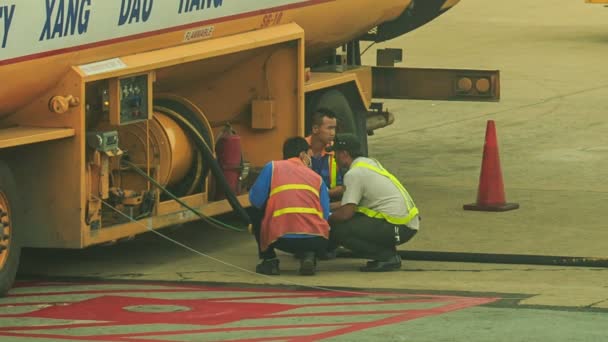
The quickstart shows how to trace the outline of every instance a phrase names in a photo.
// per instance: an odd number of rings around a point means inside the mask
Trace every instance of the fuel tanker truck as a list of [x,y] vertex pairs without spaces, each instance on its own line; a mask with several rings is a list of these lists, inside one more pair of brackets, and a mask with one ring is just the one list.
[[306,134],[309,116],[316,108],[327,107],[338,114],[339,130],[357,134],[365,147],[368,134],[393,122],[394,116],[373,99],[497,100],[499,93],[498,71],[397,68],[393,64],[402,58],[400,49],[378,49],[378,66],[361,66],[360,44],[386,41],[415,29],[453,7],[459,0],[52,0],[0,0],[0,293],[5,294],[15,280],[21,248],[81,248],[120,241],[144,232],[235,211],[247,224],[247,183],[267,161],[281,158],[282,142],[289,136]]

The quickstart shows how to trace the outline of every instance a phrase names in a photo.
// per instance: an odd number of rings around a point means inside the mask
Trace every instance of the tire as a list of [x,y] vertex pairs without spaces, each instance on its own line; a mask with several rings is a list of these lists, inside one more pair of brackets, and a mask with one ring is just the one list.
[[314,95],[311,101],[312,107],[309,113],[311,116],[317,108],[326,108],[334,112],[338,120],[338,134],[343,133],[349,133],[359,135],[358,132],[353,110],[345,95],[340,91],[336,89],[330,89]]
[[357,117],[353,108],[347,97],[341,90],[335,89],[329,89],[320,91],[312,95],[307,101],[307,116],[306,129],[307,135],[311,130],[311,125],[310,118],[314,112],[319,108],[326,108],[335,113],[338,121],[337,134],[349,133],[359,137],[364,155],[367,155],[367,133],[365,129],[365,120]]
[[0,254],[0,296],[5,296],[12,286],[14,282],[18,268],[21,249],[18,240],[18,224],[20,217],[19,209],[16,204],[17,196],[16,184],[12,173],[5,163],[0,162]]

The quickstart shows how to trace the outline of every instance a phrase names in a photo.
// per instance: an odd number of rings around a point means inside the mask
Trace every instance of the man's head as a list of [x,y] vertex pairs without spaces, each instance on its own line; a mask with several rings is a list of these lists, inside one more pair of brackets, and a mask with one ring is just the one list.
[[288,159],[297,157],[301,159],[304,164],[310,167],[311,163],[311,159],[308,153],[309,145],[305,138],[301,137],[291,137],[286,140],[283,145],[283,159]]
[[336,138],[333,145],[329,150],[335,151],[335,157],[340,167],[344,167],[348,168],[354,159],[363,155],[361,151],[361,145],[358,137],[352,134],[345,133],[338,136]]
[[318,108],[313,114],[311,118],[312,122],[311,131],[312,138],[317,140],[326,145],[330,144],[334,139],[336,134],[337,120],[335,113],[328,109],[324,108]]

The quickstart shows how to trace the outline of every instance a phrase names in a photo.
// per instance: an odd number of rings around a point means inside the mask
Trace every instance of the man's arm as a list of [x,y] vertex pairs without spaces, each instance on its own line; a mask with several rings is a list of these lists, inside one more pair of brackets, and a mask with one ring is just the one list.
[[343,185],[338,185],[329,190],[329,197],[332,199],[336,200],[340,200],[345,190],[345,186]]
[[342,205],[333,211],[329,221],[330,223],[335,222],[339,222],[348,220],[353,217],[357,210],[357,204],[361,201],[363,194],[363,184],[357,180],[360,178],[356,171],[352,170],[347,173],[344,177],[344,181],[345,191],[341,200]]
[[321,207],[323,211],[323,216],[325,220],[329,220],[328,219],[330,215],[330,200],[327,187],[323,181],[321,181],[319,196]]
[[334,211],[342,206],[341,202],[339,201],[332,201],[330,204],[330,211]]
[[249,197],[251,204],[255,207],[260,209],[263,208],[268,198],[270,189],[270,184],[272,176],[272,171],[273,169],[272,162],[270,162],[265,165],[249,192]]
[[333,211],[329,219],[330,224],[336,222],[340,222],[348,220],[353,217],[356,211],[357,206],[355,204],[349,203],[345,205],[344,205]]

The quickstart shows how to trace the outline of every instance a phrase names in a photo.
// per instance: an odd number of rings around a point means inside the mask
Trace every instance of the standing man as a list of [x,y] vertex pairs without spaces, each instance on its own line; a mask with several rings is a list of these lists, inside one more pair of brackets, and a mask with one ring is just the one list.
[[310,151],[312,159],[312,169],[322,177],[329,190],[330,199],[335,200],[339,200],[344,192],[344,188],[342,179],[342,175],[335,160],[333,152],[327,152],[326,150],[333,142],[336,135],[337,121],[336,115],[331,110],[324,108],[319,108],[313,114],[311,118],[312,122],[311,133],[306,139],[310,147]]
[[341,201],[342,206],[335,210],[330,217],[332,240],[356,253],[372,260],[359,269],[364,272],[379,272],[396,270],[401,267],[401,258],[397,253],[396,246],[404,243],[411,239],[417,232],[419,228],[419,220],[418,211],[413,200],[403,185],[376,160],[361,156],[359,139],[355,135],[345,134],[338,137],[333,146],[339,166],[349,168],[344,177],[345,191]]
[[326,253],[329,234],[329,226],[327,220],[329,213],[329,199],[328,190],[320,176],[310,169],[311,160],[308,153],[309,145],[303,137],[294,137],[286,140],[283,146],[283,161],[272,161],[265,165],[249,192],[250,201],[253,206],[251,215],[253,232],[256,238],[261,261],[256,267],[256,272],[268,275],[276,275],[280,274],[279,261],[274,250],[275,248],[300,256],[300,275],[315,275],[316,255]]

